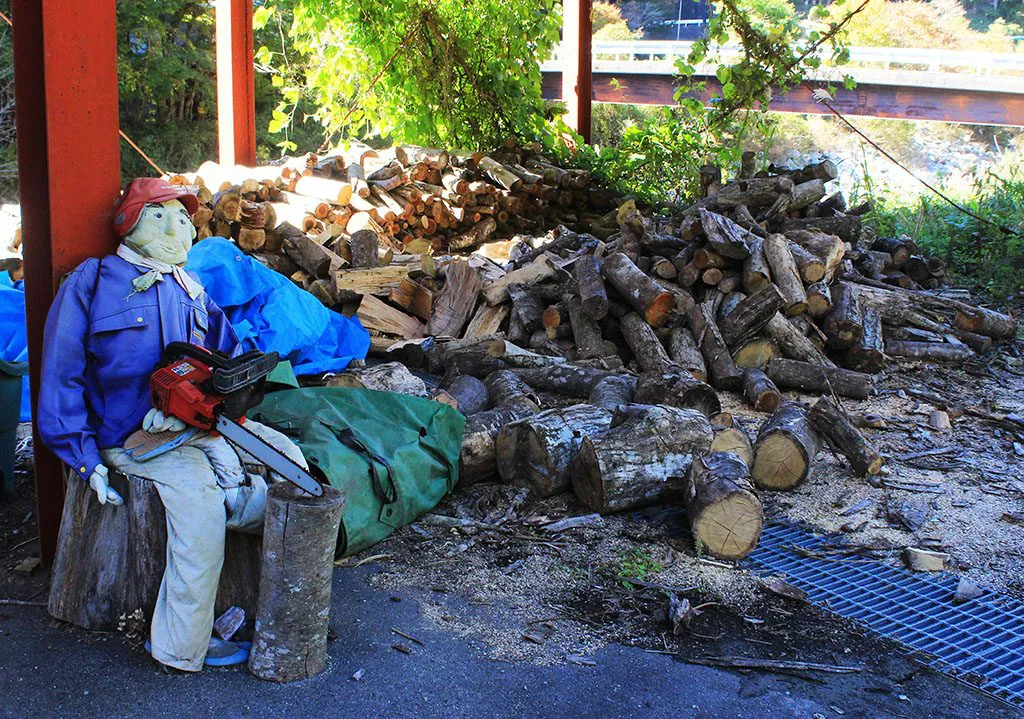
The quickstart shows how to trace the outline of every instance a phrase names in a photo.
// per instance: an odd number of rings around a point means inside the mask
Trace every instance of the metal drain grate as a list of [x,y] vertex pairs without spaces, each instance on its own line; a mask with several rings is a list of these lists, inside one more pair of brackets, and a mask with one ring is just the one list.
[[999,698],[1018,706],[1024,705],[1024,603],[991,591],[963,605],[954,606],[951,602],[958,580],[950,575],[927,576],[877,561],[808,557],[792,551],[793,545],[812,550],[822,546],[828,538],[791,525],[772,524],[763,532],[760,547],[748,558],[755,568],[785,575],[791,583],[807,592],[812,601],[841,616],[861,622],[871,629],[926,655],[927,663],[938,670],[964,680]]

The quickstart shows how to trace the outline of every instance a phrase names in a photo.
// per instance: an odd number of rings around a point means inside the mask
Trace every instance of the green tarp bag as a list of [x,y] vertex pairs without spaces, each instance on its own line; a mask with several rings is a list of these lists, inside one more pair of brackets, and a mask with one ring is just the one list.
[[465,417],[450,406],[427,399],[365,389],[320,387],[272,392],[247,416],[279,430],[295,441],[314,471],[319,470],[330,484],[344,493],[346,500],[336,556],[352,555],[378,542],[435,507],[457,484],[459,459]]

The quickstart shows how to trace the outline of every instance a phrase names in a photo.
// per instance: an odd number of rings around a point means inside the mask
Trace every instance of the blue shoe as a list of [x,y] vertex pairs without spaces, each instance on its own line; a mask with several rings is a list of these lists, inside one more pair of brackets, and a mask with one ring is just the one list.
[[[228,642],[215,638],[211,638],[207,653],[203,665],[218,667],[233,666],[245,663],[248,659],[251,642]],[[151,641],[146,640],[144,646],[147,652],[152,653]]]

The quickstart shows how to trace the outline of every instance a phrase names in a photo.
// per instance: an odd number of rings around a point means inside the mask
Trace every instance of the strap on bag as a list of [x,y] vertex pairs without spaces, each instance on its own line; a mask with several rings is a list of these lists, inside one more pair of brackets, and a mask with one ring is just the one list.
[[[398,498],[398,492],[392,468],[387,459],[369,449],[354,433],[350,428],[335,428],[322,420],[318,420],[333,433],[340,442],[350,449],[367,457],[372,481],[372,485],[374,492],[383,505],[379,518],[381,522],[391,525],[391,518],[394,512],[394,504]],[[386,474],[386,483],[382,482],[380,475],[377,468],[377,463],[384,467]]]

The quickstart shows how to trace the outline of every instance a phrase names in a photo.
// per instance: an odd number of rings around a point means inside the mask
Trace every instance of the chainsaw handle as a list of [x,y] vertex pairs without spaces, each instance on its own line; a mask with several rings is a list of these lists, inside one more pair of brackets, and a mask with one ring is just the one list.
[[165,365],[182,358],[189,358],[197,360],[214,369],[227,367],[231,358],[223,353],[213,351],[203,347],[186,342],[170,342],[164,349],[160,365]]

